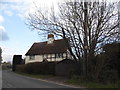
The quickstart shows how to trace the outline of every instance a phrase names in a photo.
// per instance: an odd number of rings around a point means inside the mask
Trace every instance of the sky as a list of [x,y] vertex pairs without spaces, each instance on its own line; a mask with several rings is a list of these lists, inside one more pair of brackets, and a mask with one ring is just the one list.
[[25,23],[26,23],[26,18],[25,18],[29,12],[31,12],[35,11],[34,8],[34,3],[38,5],[42,8],[49,8],[53,5],[59,2],[56,0],[0,0],[0,47],[2,48],[2,52],[3,62],[6,61],[12,61],[13,55],[23,55],[23,59],[25,56],[25,54],[34,42],[40,42],[45,41],[47,40],[47,36],[45,37],[40,36],[37,31],[34,31],[30,29],[29,28]]
[[45,37],[38,35],[38,32],[30,29],[29,28],[25,23],[26,22],[26,18],[25,17],[29,14],[27,13],[31,13],[35,11],[34,7],[34,3],[38,6],[42,8],[43,10],[45,9],[49,9],[50,7],[54,5],[54,8],[56,8],[58,3],[63,0],[0,0],[0,46],[2,49],[2,53],[3,61],[12,61],[13,55],[23,55],[23,59],[25,56],[25,54],[29,49],[34,42],[40,42],[45,41],[47,40],[47,36]]

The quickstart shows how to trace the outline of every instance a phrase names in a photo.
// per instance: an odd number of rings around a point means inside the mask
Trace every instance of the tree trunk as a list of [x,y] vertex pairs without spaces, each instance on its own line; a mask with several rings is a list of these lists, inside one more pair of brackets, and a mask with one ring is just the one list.
[[87,78],[87,63],[88,59],[87,56],[88,58],[87,53],[88,45],[87,32],[88,34],[87,30],[88,25],[87,27],[88,24],[87,21],[88,23],[87,17],[88,19],[87,12],[87,2],[84,2],[84,54],[83,67],[83,73],[86,78]]

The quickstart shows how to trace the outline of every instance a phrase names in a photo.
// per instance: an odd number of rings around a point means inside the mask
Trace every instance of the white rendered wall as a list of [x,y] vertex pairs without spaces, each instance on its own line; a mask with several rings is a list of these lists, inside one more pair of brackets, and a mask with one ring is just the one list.
[[30,60],[30,56],[26,56],[25,60],[25,64],[29,63],[38,62],[42,62],[43,61],[42,56],[43,55],[35,55],[35,59],[34,60]]
[[[60,61],[64,59],[66,59],[66,53],[63,53],[63,57],[65,58],[60,57],[62,58],[55,58],[55,54],[46,54],[45,53],[44,58],[47,58],[47,61]],[[30,60],[30,56],[26,56],[25,60],[25,64],[30,63],[38,62],[42,62],[43,60],[43,55],[35,55],[35,59],[34,60]],[[71,59],[71,56],[69,52],[67,54],[67,58],[70,59]],[[46,57],[46,55],[47,55],[47,56]],[[51,57],[53,58],[50,58]]]

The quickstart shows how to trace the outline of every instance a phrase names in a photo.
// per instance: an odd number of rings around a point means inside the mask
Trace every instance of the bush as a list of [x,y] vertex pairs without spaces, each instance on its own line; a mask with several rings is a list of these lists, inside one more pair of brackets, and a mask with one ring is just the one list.
[[100,82],[109,83],[116,83],[118,80],[118,72],[115,70],[105,70],[107,71],[103,71],[100,76],[99,79]]
[[25,72],[26,68],[25,70],[25,65],[17,65],[16,67],[16,71],[23,72]]
[[55,73],[55,62],[41,62],[37,63],[31,63],[23,65],[17,65],[17,67],[16,71],[28,73],[35,74],[50,74],[54,75]]

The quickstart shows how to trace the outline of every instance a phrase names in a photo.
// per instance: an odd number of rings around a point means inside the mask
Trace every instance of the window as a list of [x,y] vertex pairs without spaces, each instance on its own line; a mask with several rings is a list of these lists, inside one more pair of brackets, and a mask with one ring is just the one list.
[[30,60],[35,60],[35,56],[33,54],[31,57],[30,55]]
[[59,58],[63,58],[63,53],[59,53],[54,55],[56,56],[54,57]]

